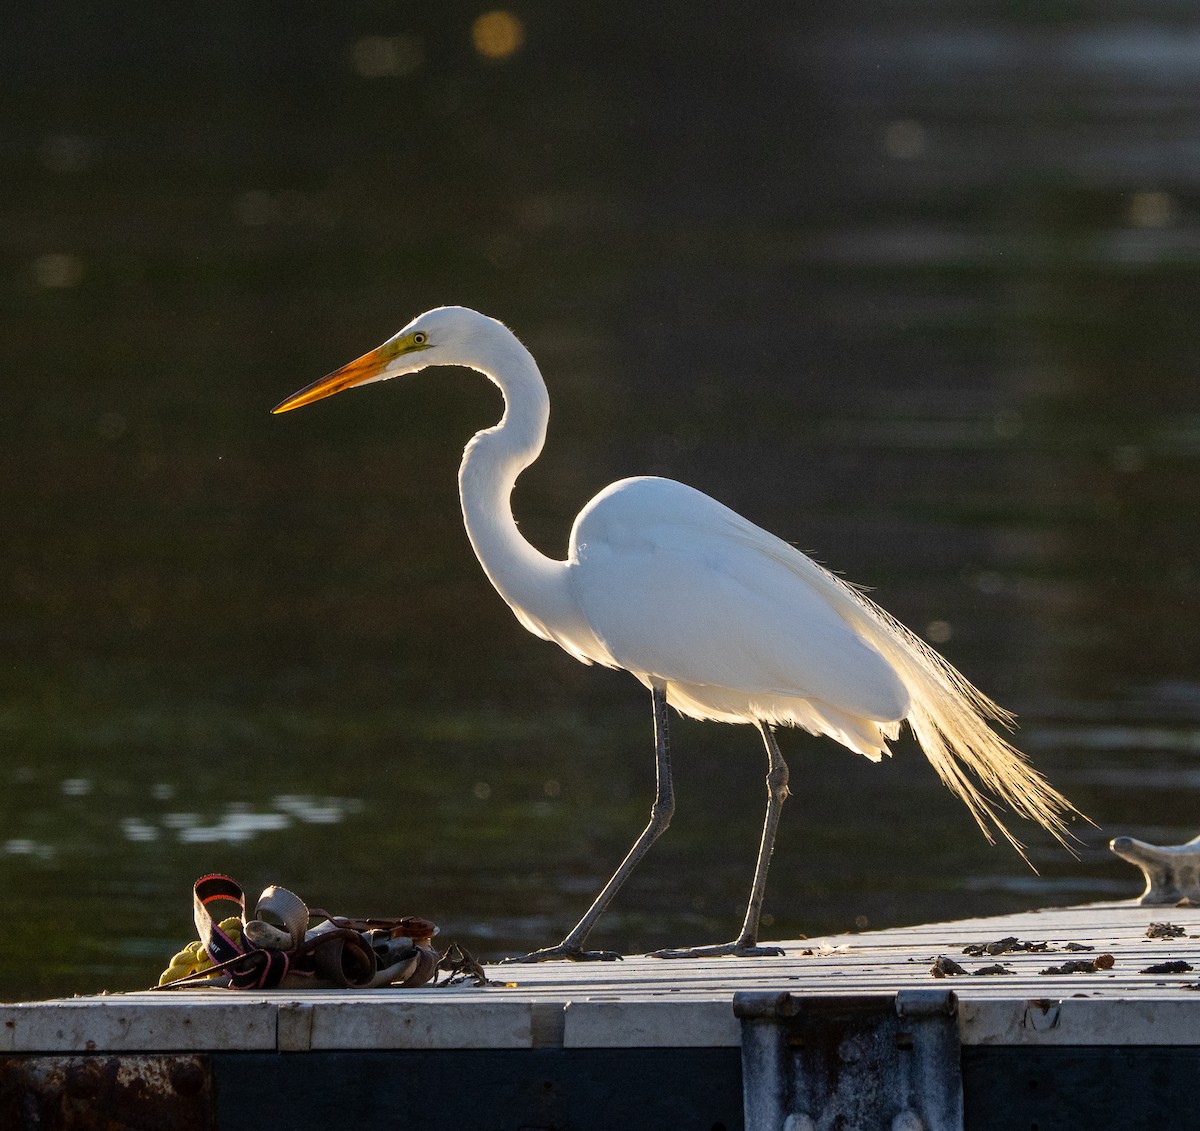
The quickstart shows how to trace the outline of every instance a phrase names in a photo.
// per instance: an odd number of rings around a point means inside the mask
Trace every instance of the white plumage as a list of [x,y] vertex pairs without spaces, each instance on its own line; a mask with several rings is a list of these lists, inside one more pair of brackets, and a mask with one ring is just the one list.
[[638,477],[610,485],[583,509],[572,532],[568,569],[572,588],[591,627],[616,663],[648,685],[663,682],[668,702],[687,715],[703,719],[796,725],[836,738],[858,752],[876,759],[885,751],[881,725],[893,734],[908,711],[909,695],[900,679],[876,649],[855,632],[829,595],[842,596],[838,584],[828,593],[828,573],[803,569],[813,564],[797,551],[700,492],[671,480]]
[[945,784],[964,801],[988,838],[995,829],[1022,850],[995,810],[1001,802],[1063,839],[1073,806],[987,724],[1010,718],[930,648],[864,595],[780,539],[691,487],[656,477],[627,478],[605,488],[582,509],[573,526],[566,560],[549,559],[524,540],[511,513],[510,498],[518,474],[541,453],[549,415],[547,391],[533,358],[505,326],[474,311],[449,306],[423,314],[383,345],[287,399],[275,411],[286,411],[350,387],[442,364],[473,367],[499,385],[506,411],[500,423],[477,434],[465,448],[459,488],[468,536],[487,575],[525,627],[582,660],[626,669],[653,690],[659,788],[651,823],[591,909],[561,944],[526,957],[611,957],[607,952],[584,952],[581,942],[634,865],[668,822],[673,805],[663,702],[694,718],[756,724],[766,740],[771,769],[767,820],[747,919],[736,942],[705,953],[757,953],[758,914],[779,808],[787,794],[787,773],[770,728],[797,725],[878,762],[906,721]]

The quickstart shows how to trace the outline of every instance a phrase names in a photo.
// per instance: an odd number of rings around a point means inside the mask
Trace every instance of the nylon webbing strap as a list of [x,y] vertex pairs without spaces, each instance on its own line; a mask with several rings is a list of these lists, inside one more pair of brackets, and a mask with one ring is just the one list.
[[[229,877],[221,874],[213,874],[201,878],[194,886],[193,897],[194,919],[198,934],[214,964],[228,972],[231,984],[238,989],[268,989],[277,987],[287,974],[290,964],[287,953],[281,950],[259,949],[249,942],[241,943],[235,941],[219,927],[221,916],[214,914],[212,906],[227,902],[237,905],[244,926],[246,919],[245,895],[242,887]],[[304,929],[300,928],[300,936],[303,940]]]
[[[193,916],[200,943],[212,964],[198,969],[193,948],[187,948],[174,958],[166,976],[182,959],[190,969],[181,977],[159,981],[163,989],[203,983],[216,974],[225,974],[231,987],[244,990],[275,989],[290,975],[316,985],[346,988],[365,988],[384,985],[421,986],[436,975],[438,956],[431,946],[437,926],[417,916],[366,918],[336,916],[315,908],[311,911],[295,893],[274,884],[263,891],[251,917],[247,911],[245,890],[234,879],[222,874],[208,874],[193,886]],[[233,905],[241,924],[241,932],[222,930],[221,923],[233,916],[220,914],[224,904]],[[326,920],[309,930],[312,920]]]
[[256,905],[255,912],[255,919],[264,920],[269,915],[278,920],[290,937],[290,949],[295,950],[303,943],[310,919],[310,911],[302,899],[289,890],[272,884],[263,891]]

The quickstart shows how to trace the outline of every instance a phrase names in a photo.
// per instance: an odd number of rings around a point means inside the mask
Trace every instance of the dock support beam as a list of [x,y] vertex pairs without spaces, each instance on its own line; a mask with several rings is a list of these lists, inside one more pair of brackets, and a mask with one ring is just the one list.
[[963,1131],[963,1094],[956,997],[952,990],[904,990],[894,996],[798,996],[788,993],[745,992],[734,995],[734,1012],[741,1022],[745,1131],[828,1131],[841,1127],[864,1131]]

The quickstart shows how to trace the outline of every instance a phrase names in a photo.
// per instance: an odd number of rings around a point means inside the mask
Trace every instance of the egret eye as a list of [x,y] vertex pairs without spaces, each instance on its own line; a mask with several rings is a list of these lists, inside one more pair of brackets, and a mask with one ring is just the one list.
[[418,346],[422,346],[426,344],[427,340],[427,333],[419,331],[412,334],[411,339],[413,345]]

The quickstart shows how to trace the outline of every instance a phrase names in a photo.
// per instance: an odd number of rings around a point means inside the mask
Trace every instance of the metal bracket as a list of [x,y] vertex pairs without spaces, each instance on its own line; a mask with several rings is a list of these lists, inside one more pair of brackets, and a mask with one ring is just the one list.
[[1155,846],[1128,836],[1111,839],[1109,847],[1116,855],[1138,866],[1145,877],[1146,887],[1138,901],[1142,904],[1174,904],[1186,899],[1200,901],[1200,836],[1178,846]]
[[894,996],[797,996],[790,993],[741,992],[734,995],[733,1010],[741,1022],[744,1107],[746,1131],[830,1131],[848,1127],[860,1131],[963,1131],[963,1109],[960,1041],[957,1022],[957,1000],[953,990],[902,990]]

